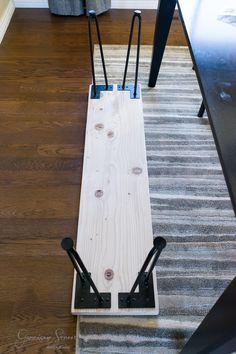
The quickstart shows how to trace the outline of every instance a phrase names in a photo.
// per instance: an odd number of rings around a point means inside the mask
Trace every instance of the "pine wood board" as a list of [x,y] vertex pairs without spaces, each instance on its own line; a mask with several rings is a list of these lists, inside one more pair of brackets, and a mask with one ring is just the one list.
[[[100,99],[91,99],[89,94],[82,183],[81,192],[77,240],[76,248],[92,277],[97,287],[100,292],[111,292],[112,304],[111,309],[74,309],[75,283],[75,275],[74,279],[72,301],[72,314],[77,315],[157,315],[159,310],[157,292],[156,276],[154,271],[153,275],[155,294],[155,308],[147,309],[118,309],[118,292],[129,292],[144,261],[153,244],[153,238],[149,191],[143,116],[142,97],[138,99],[130,99],[130,91],[118,91],[115,84],[113,91],[102,92]],[[106,269],[112,269],[114,273],[113,280],[106,280],[104,274]]]

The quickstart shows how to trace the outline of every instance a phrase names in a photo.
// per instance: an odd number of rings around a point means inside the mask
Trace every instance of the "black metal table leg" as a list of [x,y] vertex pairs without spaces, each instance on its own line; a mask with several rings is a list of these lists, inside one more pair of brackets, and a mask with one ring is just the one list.
[[180,354],[230,354],[236,352],[236,276],[215,304],[204,319],[187,343]]
[[[84,264],[77,251],[73,247],[73,240],[68,237],[62,240],[61,244],[62,248],[66,251],[77,273],[76,281],[75,298],[75,308],[111,308],[111,293],[100,293],[98,290],[91,277],[91,275],[86,268]],[[93,289],[94,293],[90,293],[90,287]]]
[[153,49],[151,67],[149,79],[149,87],[154,87],[156,84],[156,82],[163,56],[172,20],[176,4],[177,4],[177,0],[159,0],[159,4],[157,13],[155,30],[154,37]]
[[205,106],[203,100],[202,102],[198,113],[198,117],[203,117],[205,110]]
[[[140,88],[138,84],[138,77],[139,61],[140,51],[141,31],[141,23],[142,25],[141,11],[139,10],[135,10],[132,19],[130,31],[128,47],[126,61],[122,85],[117,85],[117,89],[121,91],[122,90],[130,91],[130,97],[135,99],[139,99],[140,97]],[[138,21],[138,34],[137,47],[136,62],[135,77],[135,81],[134,85],[132,84],[126,84],[126,80],[129,61],[131,47],[133,35],[134,26],[136,18]]]
[[[88,19],[89,41],[90,54],[91,64],[93,83],[92,87],[91,98],[96,99],[100,98],[100,92],[103,91],[111,91],[113,90],[113,86],[108,84],[107,74],[106,69],[104,56],[103,51],[101,35],[98,21],[96,13],[94,10],[90,10],[89,13]],[[92,29],[92,19],[94,19],[96,26],[98,40],[101,58],[104,76],[105,85],[97,85],[96,83],[95,70],[94,63],[93,50]]]
[[[148,254],[141,268],[131,289],[129,293],[118,293],[118,303],[119,308],[150,308],[155,307],[154,291],[153,282],[152,272],[160,255],[162,251],[166,246],[166,240],[161,237],[155,237],[152,248]],[[145,272],[150,262],[151,262],[150,268],[149,268],[148,272]],[[139,291],[137,294],[135,291],[139,285]]]

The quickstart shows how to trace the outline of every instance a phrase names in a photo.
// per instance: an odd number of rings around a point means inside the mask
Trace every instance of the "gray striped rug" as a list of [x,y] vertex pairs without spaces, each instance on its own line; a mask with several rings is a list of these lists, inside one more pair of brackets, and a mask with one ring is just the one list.
[[[152,89],[147,87],[150,66],[151,46],[143,46],[141,51],[140,76],[143,97],[147,153],[149,174],[153,227],[154,235],[164,236],[169,244],[162,254],[156,269],[160,304],[160,317],[144,318],[117,318],[81,317],[78,326],[78,353],[128,353],[177,354],[209,310],[235,275],[236,265],[236,244],[235,239],[236,223],[207,117],[197,118],[197,112],[201,101],[201,97],[189,53],[187,47],[167,47],[156,88]],[[110,82],[121,83],[126,53],[126,46],[105,46],[105,55]],[[101,78],[100,62],[97,47],[95,52],[97,72]],[[133,51],[130,69],[134,69],[134,53]],[[133,72],[128,79],[133,77]]]

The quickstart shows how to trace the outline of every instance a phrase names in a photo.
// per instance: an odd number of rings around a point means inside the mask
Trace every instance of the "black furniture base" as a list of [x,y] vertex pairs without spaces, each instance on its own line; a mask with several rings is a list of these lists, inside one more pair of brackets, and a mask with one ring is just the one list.
[[180,354],[231,354],[236,351],[236,277],[227,288],[210,311],[182,350]]

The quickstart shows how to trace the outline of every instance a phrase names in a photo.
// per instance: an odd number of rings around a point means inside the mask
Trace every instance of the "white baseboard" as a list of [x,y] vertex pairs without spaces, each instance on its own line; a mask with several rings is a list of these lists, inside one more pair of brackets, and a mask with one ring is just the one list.
[[13,1],[11,0],[10,1],[7,7],[2,15],[1,17],[0,15],[0,43],[1,43],[6,31],[11,20],[12,16],[14,12],[15,7]]
[[[111,8],[121,9],[157,9],[158,1],[156,0],[112,0],[111,3],[112,3]],[[48,8],[48,1],[46,0],[14,0],[15,4],[16,7],[23,8]]]
[[112,8],[121,9],[157,9],[158,1],[156,0],[112,0]]
[[48,8],[48,1],[46,0],[14,0],[16,8]]

